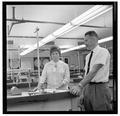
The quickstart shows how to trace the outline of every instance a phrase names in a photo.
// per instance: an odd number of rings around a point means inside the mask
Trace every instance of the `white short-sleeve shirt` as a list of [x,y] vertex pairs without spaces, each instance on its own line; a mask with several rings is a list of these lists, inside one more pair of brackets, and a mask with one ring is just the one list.
[[[92,82],[108,82],[109,78],[109,73],[110,59],[110,55],[109,51],[105,48],[101,47],[98,45],[93,49],[93,54],[90,64],[90,69],[89,73],[91,71],[93,66],[96,64],[102,64],[103,65],[101,69],[100,67],[100,69],[95,76],[91,81]],[[85,71],[85,75],[87,71],[87,66],[90,55],[90,52],[86,57]]]
[[67,64],[60,60],[56,63],[53,61],[48,62],[50,63],[46,63],[44,68],[42,72],[42,75],[40,79],[40,83],[44,83],[46,79],[47,83],[47,88],[52,89],[54,89],[60,86],[62,83],[65,84],[64,88],[62,89],[68,89],[68,84],[70,80],[70,75],[69,68]]

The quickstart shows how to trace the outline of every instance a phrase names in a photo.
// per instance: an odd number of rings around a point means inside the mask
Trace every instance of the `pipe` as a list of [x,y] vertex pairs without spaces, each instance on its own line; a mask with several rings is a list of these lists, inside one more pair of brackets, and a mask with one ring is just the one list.
[[15,7],[11,7],[13,8],[13,19],[15,19]]

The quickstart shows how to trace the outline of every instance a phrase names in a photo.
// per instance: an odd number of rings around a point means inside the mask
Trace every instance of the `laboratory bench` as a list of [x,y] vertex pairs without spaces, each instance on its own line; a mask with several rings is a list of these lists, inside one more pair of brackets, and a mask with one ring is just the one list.
[[[80,109],[78,107],[77,102],[78,96],[73,95],[69,93],[69,90],[57,90],[57,91],[52,93],[48,92],[43,93],[41,94],[29,95],[29,93],[28,91],[33,89],[33,88],[37,86],[37,82],[35,83],[29,83],[23,82],[25,83],[21,83],[15,84],[11,83],[7,84],[7,111],[71,111],[69,110],[75,111],[79,111]],[[112,76],[110,76],[110,79],[108,85],[109,86],[112,98],[113,106],[114,108],[116,105],[116,84]],[[10,92],[11,87],[12,87],[15,86],[20,90],[22,91],[21,94],[22,95],[13,95],[9,94]],[[70,85],[77,85],[80,81],[82,79],[71,80]]]
[[46,89],[46,91],[42,92],[32,93],[34,92],[23,92],[19,95],[18,93],[18,95],[14,95],[8,94],[7,97],[7,109],[8,113],[10,111],[78,111],[77,101],[78,97],[69,93],[69,90],[52,90]]

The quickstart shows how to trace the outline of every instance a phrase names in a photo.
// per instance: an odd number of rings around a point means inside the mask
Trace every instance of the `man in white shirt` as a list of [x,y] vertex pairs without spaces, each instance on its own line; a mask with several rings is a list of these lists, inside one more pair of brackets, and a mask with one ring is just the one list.
[[111,97],[108,86],[107,87],[107,83],[109,80],[109,69],[110,59],[110,55],[107,49],[105,48],[100,47],[98,44],[98,36],[96,32],[94,31],[90,31],[86,33],[85,32],[85,36],[84,41],[86,46],[88,50],[92,50],[91,51],[86,57],[85,70],[85,74],[84,79],[80,82],[78,86],[71,87],[70,92],[73,94],[80,95],[80,98],[83,98],[83,104],[85,108],[85,111],[109,111],[111,110],[111,106],[110,101],[111,103]]
[[63,61],[59,60],[61,55],[60,49],[56,46],[52,46],[54,47],[51,47],[50,51],[50,55],[52,60],[50,62],[46,63],[42,72],[42,74],[39,80],[38,85],[38,89],[41,89],[44,85],[44,83],[47,83],[47,88],[50,89],[68,89],[68,85],[70,81],[70,74],[68,64],[64,63]]

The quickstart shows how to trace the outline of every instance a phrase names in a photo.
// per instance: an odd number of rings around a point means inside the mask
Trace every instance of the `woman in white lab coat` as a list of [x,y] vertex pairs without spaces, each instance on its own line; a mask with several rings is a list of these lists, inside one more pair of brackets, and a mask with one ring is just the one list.
[[44,69],[43,68],[42,74],[39,80],[38,84],[37,89],[45,88],[45,82],[47,85],[47,89],[68,89],[68,85],[70,80],[70,74],[68,64],[65,63],[61,60],[59,60],[61,56],[61,52],[59,48],[60,47],[54,46],[53,45],[50,49],[50,51],[51,61],[45,64]]

